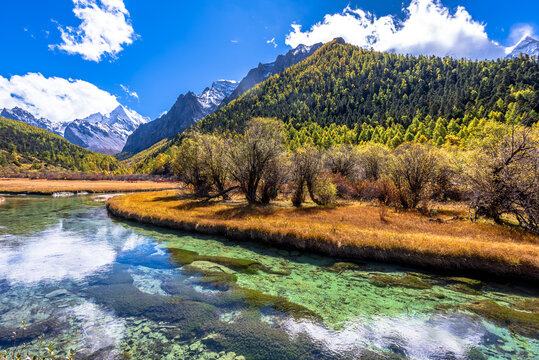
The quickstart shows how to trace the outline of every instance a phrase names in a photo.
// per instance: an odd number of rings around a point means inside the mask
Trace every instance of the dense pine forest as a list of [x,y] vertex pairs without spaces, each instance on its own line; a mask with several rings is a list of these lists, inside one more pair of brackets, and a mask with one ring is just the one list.
[[93,152],[72,144],[65,139],[46,130],[18,121],[0,118],[0,166],[12,172],[27,170],[43,171],[48,170],[62,170],[105,173],[122,172],[123,167],[117,160],[112,157]]
[[[220,131],[234,131],[242,127],[246,120],[255,117],[273,117],[283,120],[287,124],[291,141],[303,142],[311,140],[318,145],[326,147],[335,142],[359,143],[363,141],[383,142],[394,147],[404,141],[419,140],[423,136],[439,145],[447,141],[457,141],[467,138],[470,134],[469,124],[476,126],[482,120],[517,121],[531,110],[539,111],[539,62],[526,56],[510,60],[484,61],[458,60],[450,58],[404,56],[361,49],[335,41],[326,45],[308,59],[261,84],[228,106],[201,121],[196,128],[205,132]],[[538,121],[535,115],[532,121]]]

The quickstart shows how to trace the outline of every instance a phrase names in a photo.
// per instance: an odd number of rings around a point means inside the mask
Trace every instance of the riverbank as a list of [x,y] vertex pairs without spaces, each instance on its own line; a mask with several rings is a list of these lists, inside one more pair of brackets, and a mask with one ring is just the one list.
[[125,181],[103,180],[92,181],[84,180],[56,180],[34,179],[12,179],[0,178],[0,193],[13,194],[46,195],[51,195],[55,193],[103,193],[126,192],[166,190],[178,188],[178,184],[170,182],[136,181]]
[[465,214],[465,210],[449,207],[439,209],[438,217],[456,219],[451,221],[434,221],[415,212],[404,212],[388,211],[385,221],[380,221],[379,208],[367,204],[353,203],[329,208],[309,207],[297,209],[281,203],[270,207],[248,207],[243,202],[217,203],[204,203],[182,198],[176,190],[119,196],[108,200],[107,209],[113,215],[147,224],[213,235],[220,235],[236,240],[258,241],[275,246],[313,252],[335,257],[360,260],[372,260],[414,266],[470,276],[496,276],[496,279],[505,278],[528,281],[539,281],[539,238],[523,231],[485,222],[475,224],[458,217]]

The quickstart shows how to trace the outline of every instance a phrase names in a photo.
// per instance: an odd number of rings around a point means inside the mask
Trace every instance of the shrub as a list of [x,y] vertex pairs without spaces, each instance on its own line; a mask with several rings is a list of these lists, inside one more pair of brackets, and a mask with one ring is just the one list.
[[334,174],[340,174],[345,177],[352,180],[358,177],[359,154],[357,148],[351,145],[345,145],[341,144],[332,147],[325,152],[324,157],[326,167]]
[[375,181],[381,178],[382,175],[385,171],[389,155],[389,151],[386,146],[376,143],[370,143],[360,147],[358,154],[358,160],[360,168],[361,176],[364,180],[368,180]]
[[428,195],[427,191],[429,186],[433,180],[437,166],[437,159],[431,148],[427,146],[418,144],[405,144],[400,146],[395,150],[395,154],[391,160],[389,174],[395,188],[397,196],[401,206],[406,209],[412,208],[416,208],[420,201],[426,199]]
[[512,214],[523,228],[539,234],[539,145],[538,134],[529,128],[514,127],[508,131],[498,128],[499,131],[493,131],[489,137],[485,139],[478,149],[472,153],[467,171],[467,183],[470,194],[470,206],[474,213],[474,219],[480,215],[491,218],[500,223],[502,214]]
[[318,205],[328,205],[334,202],[337,192],[336,186],[332,183],[331,178],[327,175],[320,177],[315,181],[314,186],[310,194],[313,201]]
[[[280,178],[274,173],[279,167],[278,162],[284,151],[284,135],[283,124],[281,121],[273,119],[256,118],[249,121],[243,135],[238,136],[232,140],[231,149],[229,152],[229,158],[232,178],[238,182],[247,200],[250,204],[259,203],[266,201],[268,196],[271,198],[276,187],[272,182],[279,182]],[[261,192],[259,188],[262,184],[268,185],[264,199],[261,198]]]

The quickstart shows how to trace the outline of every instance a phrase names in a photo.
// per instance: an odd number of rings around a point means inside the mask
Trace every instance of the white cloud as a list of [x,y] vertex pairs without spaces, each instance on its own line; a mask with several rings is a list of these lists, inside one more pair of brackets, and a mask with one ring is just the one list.
[[116,97],[88,82],[81,80],[66,79],[57,77],[45,77],[39,73],[29,73],[23,76],[15,75],[8,79],[0,76],[0,108],[7,108],[20,107],[30,112],[37,117],[44,117],[52,121],[61,122],[67,122],[79,118],[84,118],[96,112],[108,113],[119,105]]
[[360,9],[345,8],[342,13],[325,16],[323,21],[313,25],[309,31],[302,31],[301,25],[293,24],[292,31],[286,36],[286,44],[295,47],[301,44],[310,45],[320,42],[327,42],[337,37],[341,37],[347,42],[362,47],[371,47],[379,51],[391,51],[399,53],[418,55],[430,55],[460,57],[479,59],[503,57],[505,53],[505,48],[494,41],[490,40],[485,30],[485,24],[475,21],[464,7],[459,6],[453,14],[437,0],[412,0],[409,6],[403,10],[405,15],[402,21],[391,15],[379,17]]
[[128,95],[137,99],[139,99],[139,98],[138,94],[134,91],[132,91],[126,86],[122,84],[120,84],[120,86],[124,92],[126,92]]
[[278,45],[275,40],[275,38],[271,38],[273,39],[266,41],[267,44],[272,44],[274,47],[275,49]]
[[137,37],[131,24],[129,18],[129,13],[125,7],[123,0],[72,0],[74,4],[73,11],[76,17],[82,21],[78,28],[58,26],[63,43],[56,45],[50,45],[51,50],[57,48],[65,51],[70,54],[80,54],[84,59],[99,62],[105,54],[114,58],[123,50],[123,46],[132,44]]

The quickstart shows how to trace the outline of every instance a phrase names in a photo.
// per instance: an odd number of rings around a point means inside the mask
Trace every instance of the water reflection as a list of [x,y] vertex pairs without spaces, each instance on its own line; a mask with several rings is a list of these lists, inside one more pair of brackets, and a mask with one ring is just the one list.
[[317,342],[325,344],[326,348],[336,354],[352,356],[361,354],[365,348],[374,347],[416,359],[466,358],[469,350],[479,345],[485,332],[484,328],[477,320],[463,315],[453,314],[449,316],[438,315],[431,318],[410,317],[390,318],[379,316],[347,323],[344,328],[338,331],[331,330],[321,325],[305,320],[288,319],[283,325],[291,335],[306,334]]
[[[41,332],[60,349],[75,349],[81,358],[115,359],[128,357],[134,359],[348,359],[353,358],[466,359],[487,357],[495,359],[532,358],[539,356],[539,341],[512,332],[477,315],[461,310],[460,305],[479,300],[493,300],[510,307],[524,298],[514,292],[484,284],[475,288],[475,295],[458,292],[445,279],[432,275],[414,274],[431,287],[418,289],[373,285],[373,277],[382,272],[390,276],[401,276],[405,270],[381,264],[340,264],[336,267],[332,259],[269,248],[255,244],[240,244],[223,239],[167,231],[114,221],[107,217],[102,203],[88,198],[28,199],[7,199],[7,212],[0,212],[0,266],[0,348],[11,346],[10,335],[23,319],[29,325],[25,340],[35,347]],[[27,230],[14,229],[24,223]]]
[[28,237],[21,238],[7,237],[0,243],[0,278],[7,280],[10,284],[21,283],[29,284],[44,281],[81,280],[98,272],[103,271],[114,262],[116,255],[115,249],[106,241],[98,237],[83,238],[78,234],[64,229],[63,222],[60,223],[47,230]]

